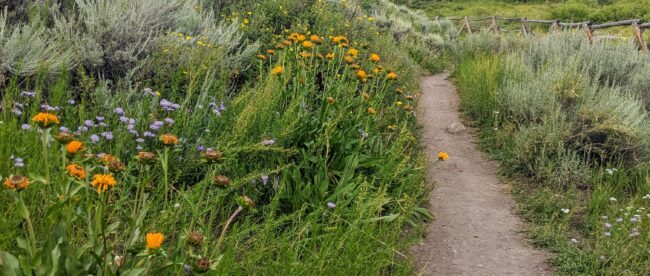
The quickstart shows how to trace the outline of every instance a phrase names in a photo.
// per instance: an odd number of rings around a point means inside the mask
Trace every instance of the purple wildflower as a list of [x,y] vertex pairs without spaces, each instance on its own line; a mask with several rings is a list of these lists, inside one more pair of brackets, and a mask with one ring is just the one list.
[[273,139],[267,139],[269,140],[264,140],[260,143],[264,146],[270,146],[275,144],[275,140]]
[[76,103],[77,102],[73,99],[70,99],[66,102],[71,105],[75,105]]
[[119,119],[119,120],[121,123],[125,123],[129,122],[129,118],[124,116],[120,116]]
[[20,96],[23,97],[27,97],[34,98],[36,94],[34,91],[21,91]]
[[118,115],[122,116],[124,115],[124,111],[121,107],[117,107],[114,109],[114,113],[118,114]]
[[98,125],[101,127],[108,127],[108,124],[104,123],[105,122],[100,122]]
[[175,121],[173,119],[169,118],[165,118],[164,120],[167,124],[172,125],[173,125]]
[[85,120],[84,123],[85,126],[88,127],[93,127],[94,123],[90,120]]
[[197,151],[203,151],[204,149],[205,148],[201,145],[198,145],[197,147]]
[[155,131],[159,130],[163,125],[164,127],[164,122],[160,121],[156,121],[150,125],[150,129]]
[[262,175],[264,176],[261,176],[262,183],[264,186],[268,185],[269,176],[265,175]]
[[166,111],[173,111],[179,108],[181,106],[179,105],[167,100],[168,99],[162,99],[160,102],[160,106]]
[[107,140],[111,140],[115,137],[113,137],[113,133],[111,132],[102,132],[101,135],[103,137]]
[[146,137],[156,137],[156,135],[151,132],[147,131],[142,134]]
[[21,129],[23,130],[27,130],[31,129],[31,126],[28,124],[22,124]]
[[330,209],[334,209],[336,206],[336,204],[332,202],[328,202],[327,205],[328,208]]
[[132,134],[136,136],[140,136],[139,135],[137,131],[133,129],[129,129],[128,131],[131,135]]
[[17,157],[13,159],[14,163],[15,168],[16,167],[20,167],[20,168],[24,167],[24,160],[21,158]]
[[63,126],[61,126],[60,128],[59,126],[59,130],[60,132],[64,132],[69,133],[70,132],[68,128]]
[[91,142],[96,143],[100,140],[100,137],[95,134],[92,134],[90,137]]
[[138,143],[143,143],[145,140],[142,138],[137,138],[135,141]]
[[96,121],[101,122],[103,122],[105,119],[105,117],[101,116],[97,116],[95,117]]

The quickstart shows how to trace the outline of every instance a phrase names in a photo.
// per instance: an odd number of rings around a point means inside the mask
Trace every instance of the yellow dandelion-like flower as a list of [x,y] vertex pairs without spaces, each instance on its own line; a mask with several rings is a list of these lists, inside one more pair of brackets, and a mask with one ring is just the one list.
[[98,193],[104,192],[110,187],[114,187],[116,183],[116,181],[112,175],[110,174],[98,174],[93,176],[93,180],[90,184],[95,188],[96,188]]
[[278,66],[274,67],[271,71],[271,74],[274,75],[278,75],[282,73],[283,73],[284,69],[284,68],[280,66]]
[[32,120],[34,122],[42,128],[48,128],[52,126],[60,124],[59,118],[56,115],[49,113],[40,112],[33,117]]
[[379,55],[374,53],[373,52],[370,56],[370,60],[374,62],[379,62],[381,59]]
[[302,44],[303,47],[306,48],[313,48],[313,43],[309,41],[303,41]]
[[351,48],[348,50],[348,54],[351,56],[356,58],[358,56],[359,52],[357,49]]
[[392,72],[389,72],[391,73],[388,73],[386,77],[387,77],[387,79],[391,80],[395,80],[399,77],[398,76],[396,73]]
[[438,160],[443,161],[444,161],[448,160],[449,156],[448,153],[441,151],[438,154]]

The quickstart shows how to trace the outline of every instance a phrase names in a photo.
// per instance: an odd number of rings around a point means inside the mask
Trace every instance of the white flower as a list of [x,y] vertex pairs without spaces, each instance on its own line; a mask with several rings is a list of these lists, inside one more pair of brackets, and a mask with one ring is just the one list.
[[613,175],[614,171],[615,170],[610,169],[606,169],[606,172],[611,175]]
[[614,197],[610,197],[609,200],[611,202],[617,202],[617,199]]
[[179,203],[175,203],[174,206],[175,209],[179,209],[180,208],[180,204]]
[[570,211],[570,209],[564,208],[560,210],[566,214],[568,214]]
[[578,243],[577,239],[573,238],[571,240],[572,243]]
[[646,199],[650,200],[650,194],[646,194],[646,195],[642,197],[642,199]]

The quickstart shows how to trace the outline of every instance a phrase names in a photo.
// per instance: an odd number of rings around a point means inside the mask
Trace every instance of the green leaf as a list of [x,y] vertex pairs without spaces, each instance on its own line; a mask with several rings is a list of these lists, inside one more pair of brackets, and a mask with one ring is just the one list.
[[399,215],[400,214],[393,214],[389,215],[380,217],[372,218],[365,221],[367,222],[373,222],[380,221],[391,222],[395,220]]
[[14,256],[9,253],[4,251],[0,251],[0,274],[9,276],[16,275],[23,275],[23,274],[20,269],[20,265],[18,259]]
[[125,271],[122,275],[127,276],[134,276],[143,275],[143,274],[146,270],[146,268],[140,267],[141,268],[136,268]]

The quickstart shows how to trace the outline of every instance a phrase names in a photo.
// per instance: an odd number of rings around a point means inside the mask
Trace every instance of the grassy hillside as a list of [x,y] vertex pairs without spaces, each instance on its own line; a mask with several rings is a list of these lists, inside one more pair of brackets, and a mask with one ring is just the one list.
[[258,274],[410,274],[412,266],[403,258],[413,237],[402,232],[406,226],[417,227],[431,216],[420,206],[426,196],[422,158],[413,114],[417,79],[424,67],[438,71],[437,54],[452,33],[449,24],[433,22],[412,11],[398,12],[390,2],[268,0],[256,1],[61,0],[40,2],[14,1],[0,14],[0,180],[3,184],[0,226],[0,268],[3,275],[66,274],[138,275],[198,273],[243,275]]
[[601,1],[591,0],[551,1],[532,1],[466,0],[455,1],[433,0],[395,0],[396,3],[405,4],[412,7],[425,10],[431,16],[471,16],[478,17],[498,15],[496,16],[542,19],[556,19],[575,22],[582,21],[605,22],[636,18],[650,20],[650,0],[605,0]]

